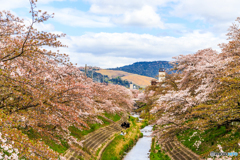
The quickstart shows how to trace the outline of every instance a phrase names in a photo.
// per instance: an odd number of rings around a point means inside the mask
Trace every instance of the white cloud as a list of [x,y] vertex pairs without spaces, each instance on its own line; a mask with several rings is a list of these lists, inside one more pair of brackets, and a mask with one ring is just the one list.
[[38,0],[38,3],[41,4],[47,4],[54,1],[67,1],[65,0]]
[[161,20],[160,16],[157,12],[159,6],[164,6],[169,2],[178,1],[176,0],[129,0],[116,1],[112,0],[84,0],[91,3],[91,6],[89,12],[92,13],[102,15],[107,15],[112,18],[112,22],[116,24],[116,25],[131,26],[145,27],[154,28],[161,28],[161,29],[165,28],[164,24]]
[[68,36],[62,40],[63,44],[69,45],[69,49],[63,50],[69,54],[74,63],[82,64],[85,63],[97,64],[105,68],[109,67],[118,66],[125,63],[126,65],[130,61],[134,62],[139,59],[152,61],[155,60],[171,60],[172,56],[177,56],[181,54],[188,54],[197,52],[198,50],[211,47],[220,51],[217,45],[218,44],[226,41],[214,36],[211,32],[205,33],[200,33],[199,31],[195,31],[192,33],[188,33],[184,36],[178,38],[166,36],[162,37],[153,36],[148,34],[119,33],[90,33],[80,36]]
[[6,0],[0,0],[0,5],[1,3],[0,7],[0,10],[9,10],[13,9],[18,8],[29,6],[30,8],[30,5],[29,1],[25,0],[8,0],[6,3]]
[[71,52],[70,57],[71,58],[70,60],[73,64],[77,63],[78,66],[83,66],[86,64],[91,66],[95,66],[103,68],[113,68],[122,66],[127,65],[133,63],[137,61],[143,61],[146,59],[138,58],[118,57],[110,56],[99,56],[89,53],[83,53]]
[[126,12],[130,12],[134,10],[141,10],[142,7],[147,5],[148,6],[156,7],[166,5],[166,3],[174,1],[178,1],[176,0],[123,0],[119,1],[115,0],[84,0],[90,2],[91,4],[90,12],[100,14],[123,14]]
[[75,27],[113,27],[114,25],[110,22],[110,18],[108,17],[98,16],[90,14],[80,11],[76,9],[68,8],[61,9],[51,8],[47,8],[44,10],[48,10],[55,13],[54,20],[62,24]]
[[206,0],[196,0],[192,1],[186,0],[179,0],[178,4],[174,7],[174,11],[171,13],[175,16],[178,16],[183,17],[188,16],[192,18],[194,20],[198,19],[203,20],[210,22],[226,21],[233,20],[238,16],[240,15],[240,9],[239,11],[240,1],[238,0],[227,0],[229,1],[223,0],[210,0],[212,1]]
[[55,15],[54,20],[55,20],[60,23],[65,25],[77,27],[95,27],[93,28],[100,27],[113,27],[117,25],[130,26],[146,27],[155,28],[164,28],[164,25],[162,21],[161,23],[161,18],[151,6],[144,6],[139,10],[135,10],[127,12],[120,16],[103,16],[81,11],[75,9],[69,8],[60,9],[52,8],[47,8],[44,10],[48,10],[55,13]]
[[[187,19],[191,21],[200,20],[207,23],[211,25],[210,29],[215,33],[220,34],[226,31],[229,26],[240,14],[239,5],[240,7],[240,1],[238,0],[204,0],[129,0],[123,0],[119,1],[113,0],[84,0],[90,2],[91,6],[90,11],[91,13],[100,14],[116,15],[122,17],[119,19],[117,21],[115,17],[114,22],[119,22],[116,24],[128,25],[132,26],[134,24],[140,24],[140,26],[145,26],[149,21],[144,20],[140,21],[135,20],[133,17],[138,17],[135,12],[141,12],[143,7],[149,6],[154,9],[156,15],[161,8],[166,6],[171,8],[171,16]],[[169,16],[168,11],[164,14]],[[154,25],[149,25],[146,27],[151,27]],[[167,24],[164,24],[166,29]],[[146,23],[139,23],[144,21]],[[156,19],[157,18],[151,18]]]
[[210,28],[212,32],[219,34],[224,33],[226,32],[228,28],[235,19],[240,16],[240,9],[239,11],[240,1],[238,0],[209,0],[179,0],[173,8],[173,11],[170,12],[172,17],[173,16],[179,17],[183,18],[191,20],[191,21],[200,20],[207,23],[208,24],[212,25]]
[[37,24],[34,25],[34,26],[37,30],[41,31],[45,31],[49,32],[50,30],[50,32],[55,30],[55,28],[53,24],[49,24],[39,23]]
[[163,22],[161,22],[161,18],[160,17],[156,12],[151,6],[143,6],[140,10],[136,10],[130,11],[125,12],[124,15],[117,18],[113,18],[113,21],[118,24],[121,24],[125,26],[127,25],[132,26],[148,27],[161,28],[162,28],[163,30],[164,26]]
[[[30,5],[29,0],[6,0],[8,1],[4,0],[0,0],[0,10],[10,10],[18,8],[23,8],[21,7],[28,8],[30,9]],[[66,1],[64,0],[38,0],[37,5],[40,4],[45,4],[49,3],[53,1]]]
[[[44,22],[46,23],[34,23],[33,27],[39,31],[51,32],[55,32],[55,28],[53,24],[51,24]],[[30,26],[32,23],[32,19],[28,17],[24,17],[23,20],[24,18],[24,22],[25,26]]]

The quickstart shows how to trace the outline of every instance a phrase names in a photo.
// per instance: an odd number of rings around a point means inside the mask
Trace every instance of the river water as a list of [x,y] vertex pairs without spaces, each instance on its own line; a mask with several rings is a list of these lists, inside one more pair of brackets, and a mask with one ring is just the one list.
[[[135,146],[130,150],[124,158],[123,160],[149,160],[149,156],[150,152],[149,151],[151,148],[152,137],[150,136],[152,133],[152,125],[150,125],[145,127],[140,131],[143,133],[143,137],[139,139]],[[138,117],[140,115],[131,115],[134,117]]]

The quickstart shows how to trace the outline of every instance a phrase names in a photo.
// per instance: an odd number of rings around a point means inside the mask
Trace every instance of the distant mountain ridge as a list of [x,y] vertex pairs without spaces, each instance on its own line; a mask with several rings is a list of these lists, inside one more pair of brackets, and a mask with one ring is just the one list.
[[127,72],[141,75],[155,78],[158,74],[159,68],[164,68],[166,70],[171,70],[169,69],[173,68],[171,64],[167,61],[152,61],[150,62],[136,62],[130,65],[126,65],[126,66],[114,68],[109,68],[109,70],[118,70]]

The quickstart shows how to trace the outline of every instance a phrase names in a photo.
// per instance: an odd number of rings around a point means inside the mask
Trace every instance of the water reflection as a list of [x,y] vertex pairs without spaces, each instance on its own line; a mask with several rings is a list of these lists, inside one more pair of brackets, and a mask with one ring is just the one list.
[[139,119],[140,122],[141,121],[144,119],[140,118],[139,117],[140,117],[140,114],[135,113],[131,113],[131,116],[136,118],[137,116]]
[[[149,151],[151,147],[151,143],[152,139],[151,135],[152,133],[152,125],[149,125],[142,129],[141,130],[142,134],[143,132],[143,137],[139,139],[135,146],[130,150],[124,158],[123,160],[149,160],[148,155],[149,157],[150,152]],[[139,115],[134,114],[133,117],[139,117]]]

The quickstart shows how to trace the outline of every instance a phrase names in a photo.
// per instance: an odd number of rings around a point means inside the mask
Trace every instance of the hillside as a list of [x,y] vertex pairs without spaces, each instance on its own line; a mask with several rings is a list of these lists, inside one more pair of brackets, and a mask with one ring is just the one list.
[[122,71],[112,70],[100,70],[95,72],[100,73],[103,75],[108,75],[106,76],[114,78],[119,77],[121,77],[122,80],[126,80],[127,81],[132,82],[137,85],[140,86],[145,86],[143,87],[150,85],[150,81],[154,78],[150,77],[144,76],[136,74],[134,74]]
[[130,73],[122,71],[111,70],[101,69],[103,70],[99,70],[95,72],[100,73],[103,75],[106,75],[110,78],[122,77],[127,76],[133,74],[131,73]]
[[137,62],[130,65],[128,65],[121,67],[113,68],[109,68],[109,70],[117,70],[124,71],[130,73],[141,75],[149,77],[151,77],[155,78],[155,76],[159,74],[158,73],[159,68],[165,68],[166,70],[170,70],[172,68],[171,63],[170,65],[168,61],[155,61],[151,62]]
[[[168,73],[172,72],[168,72],[172,67],[170,63],[167,61],[153,61],[151,62],[137,62],[130,65],[126,65],[126,66],[109,69],[102,69],[98,67],[96,67],[88,66],[87,73],[86,73],[87,77],[91,78],[96,82],[117,84],[122,86],[129,87],[131,82],[139,86],[145,86],[150,85],[150,81],[158,75],[159,68],[165,68],[165,69]],[[79,69],[83,72],[85,72],[85,68],[83,67],[79,67]]]

